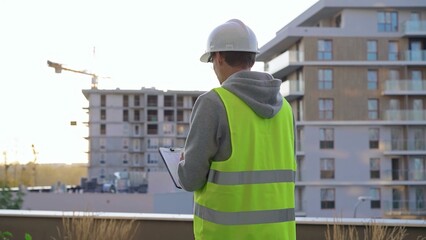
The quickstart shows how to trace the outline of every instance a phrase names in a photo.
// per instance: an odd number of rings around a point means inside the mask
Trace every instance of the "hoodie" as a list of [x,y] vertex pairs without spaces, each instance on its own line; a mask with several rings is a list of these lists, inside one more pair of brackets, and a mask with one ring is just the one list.
[[[189,132],[185,143],[184,160],[180,161],[178,168],[179,181],[183,189],[190,191],[195,191],[200,189],[206,184],[211,162],[214,161],[225,161],[230,157],[232,149],[228,121],[226,111],[221,99],[213,89],[199,96],[194,105],[191,116]],[[239,71],[230,76],[227,80],[222,83],[222,87],[233,93],[245,102],[256,114],[265,119],[274,117],[279,111],[283,103],[283,98],[279,91],[282,81],[267,73],[251,71]]]

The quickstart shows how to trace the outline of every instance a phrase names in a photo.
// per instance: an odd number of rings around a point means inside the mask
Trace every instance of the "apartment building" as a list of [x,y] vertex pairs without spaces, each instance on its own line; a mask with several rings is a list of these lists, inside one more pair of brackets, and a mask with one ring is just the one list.
[[283,81],[282,92],[293,107],[298,134],[297,157],[298,167],[296,187],[296,204],[299,216],[320,217],[422,218],[426,218],[426,68],[426,0],[402,0],[320,0],[277,32],[275,37],[261,47],[256,61],[264,62],[264,69]]
[[153,88],[143,88],[139,90],[103,90],[94,88],[82,92],[89,102],[88,112],[89,118],[88,124],[89,132],[87,139],[89,143],[88,160],[88,179],[95,179],[101,183],[107,183],[119,178],[133,178],[131,181],[138,181],[138,178],[145,178],[148,172],[163,172],[167,171],[157,149],[162,146],[167,147],[183,147],[189,128],[189,124],[192,108],[198,96],[204,92],[198,91],[164,91]]

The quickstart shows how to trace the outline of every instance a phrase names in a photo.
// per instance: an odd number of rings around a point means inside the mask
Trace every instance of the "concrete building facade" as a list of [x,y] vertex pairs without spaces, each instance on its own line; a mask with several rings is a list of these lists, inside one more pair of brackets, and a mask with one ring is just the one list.
[[293,107],[298,135],[297,155],[298,167],[296,189],[298,216],[319,217],[426,218],[426,57],[426,0],[401,1],[397,0],[320,0],[278,31],[275,37],[261,47],[256,61],[264,62],[265,70],[283,81],[282,92]]
[[[162,176],[163,181],[172,182],[168,175],[163,173],[167,171],[158,151],[158,147],[183,147],[189,128],[190,115],[196,99],[203,91],[164,91],[151,88],[143,88],[139,90],[104,90],[98,89],[82,90],[89,103],[87,110],[89,117],[88,125],[89,133],[87,139],[89,144],[88,159],[88,179],[96,179],[98,183],[109,183],[121,178],[127,182],[116,181],[118,190],[125,190],[126,186],[119,186],[128,184],[135,186],[149,180],[148,174]],[[160,185],[158,176],[155,184],[147,184],[152,186]]]

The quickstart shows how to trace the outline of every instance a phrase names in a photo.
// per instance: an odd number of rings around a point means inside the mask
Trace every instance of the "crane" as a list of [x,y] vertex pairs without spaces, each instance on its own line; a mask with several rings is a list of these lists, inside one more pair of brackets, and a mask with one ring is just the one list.
[[[54,62],[47,60],[47,62],[48,66],[53,68],[55,69],[55,73],[60,73],[63,71],[61,70],[68,71],[83,74],[87,75],[92,76],[92,81],[91,88],[93,89],[97,89],[98,80],[99,76],[98,75],[94,73],[88,72],[85,70],[76,70],[69,68],[63,66],[62,64]],[[108,77],[101,77],[104,78],[110,78]]]

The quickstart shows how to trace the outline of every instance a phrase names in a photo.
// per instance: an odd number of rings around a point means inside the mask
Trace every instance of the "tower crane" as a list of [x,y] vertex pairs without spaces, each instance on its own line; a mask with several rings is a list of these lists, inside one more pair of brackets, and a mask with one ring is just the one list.
[[[60,73],[63,71],[61,70],[68,71],[83,74],[87,75],[92,76],[92,80],[91,87],[93,89],[97,89],[98,81],[99,76],[98,75],[94,73],[88,72],[85,70],[77,70],[65,67],[62,64],[54,62],[47,60],[47,62],[48,66],[53,68],[55,69],[55,73]],[[101,77],[104,78],[109,78],[107,77]]]

